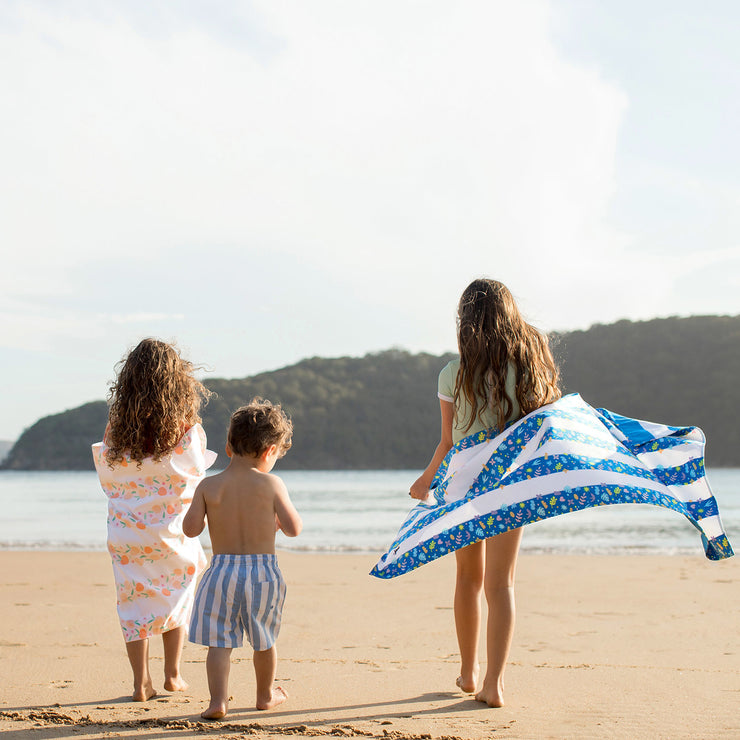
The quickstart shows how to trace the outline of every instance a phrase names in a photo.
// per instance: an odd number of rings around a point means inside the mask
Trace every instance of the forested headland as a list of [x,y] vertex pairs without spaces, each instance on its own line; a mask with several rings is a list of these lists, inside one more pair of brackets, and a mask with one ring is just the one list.
[[[205,384],[216,394],[201,413],[211,449],[219,452],[219,462],[226,462],[223,450],[230,412],[256,395],[281,403],[294,422],[293,448],[278,466],[283,469],[423,469],[439,439],[439,414],[435,388],[439,371],[453,355],[412,354],[394,349],[357,358],[306,359],[295,365],[241,379],[208,379]],[[734,416],[740,405],[740,317],[709,316],[632,322],[625,321],[552,336],[553,350],[561,368],[564,393],[579,392],[587,402],[625,415],[678,426],[701,426],[708,438],[706,461],[709,466],[740,466],[740,430]],[[90,445],[101,437],[108,416],[105,401],[99,401],[41,419],[23,433],[4,462],[3,469],[30,470],[92,470]]]

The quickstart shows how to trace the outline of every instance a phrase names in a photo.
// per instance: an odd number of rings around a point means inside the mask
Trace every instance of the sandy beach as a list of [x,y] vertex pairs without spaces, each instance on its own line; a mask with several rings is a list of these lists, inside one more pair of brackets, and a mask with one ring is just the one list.
[[740,558],[710,564],[698,551],[696,557],[522,555],[518,575],[518,621],[507,677],[507,706],[491,710],[456,690],[457,660],[451,604],[455,562],[450,556],[390,582],[368,577],[374,556],[279,554],[289,589],[279,643],[278,683],[290,693],[289,702],[271,712],[254,711],[254,681],[249,648],[236,651],[231,676],[231,712],[222,724],[206,724],[197,717],[207,701],[204,647],[187,645],[183,669],[191,688],[184,694],[168,694],[161,689],[162,641],[153,640],[153,671],[160,695],[145,704],[130,703],[130,673],[117,620],[110,564],[107,553],[8,551],[0,553],[0,732],[9,738],[122,737],[181,738],[319,736],[495,738],[740,738]]

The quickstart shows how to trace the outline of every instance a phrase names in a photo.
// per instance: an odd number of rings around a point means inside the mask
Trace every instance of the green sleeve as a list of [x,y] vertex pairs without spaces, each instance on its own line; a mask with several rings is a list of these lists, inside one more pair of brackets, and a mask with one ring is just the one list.
[[455,383],[460,360],[453,360],[441,370],[438,379],[438,397],[443,400],[453,402]]

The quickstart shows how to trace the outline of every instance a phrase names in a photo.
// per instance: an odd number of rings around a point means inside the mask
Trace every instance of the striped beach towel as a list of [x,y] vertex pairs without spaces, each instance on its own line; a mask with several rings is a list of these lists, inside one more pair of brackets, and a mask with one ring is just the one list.
[[704,435],[697,427],[674,427],[632,419],[589,406],[578,394],[571,394],[522,418],[498,435],[492,429],[466,437],[452,448],[436,473],[428,499],[411,509],[395,540],[370,573],[382,579],[398,576],[457,549],[489,537],[546,518],[596,506],[625,503],[662,506],[680,512],[699,530],[707,558],[717,560],[734,555],[723,528],[716,502],[704,474]]

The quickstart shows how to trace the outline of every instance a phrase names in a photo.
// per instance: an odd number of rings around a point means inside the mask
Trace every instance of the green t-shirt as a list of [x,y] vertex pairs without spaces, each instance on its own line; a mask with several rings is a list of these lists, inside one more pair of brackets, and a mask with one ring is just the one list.
[[[498,419],[494,409],[486,408],[480,418],[476,418],[469,430],[465,431],[470,413],[470,406],[462,393],[459,402],[460,407],[455,409],[456,413],[453,419],[452,437],[454,445],[466,436],[492,427],[496,427]],[[439,374],[438,383],[438,397],[442,400],[454,403],[454,393],[455,383],[461,360],[457,358],[448,363]],[[515,419],[521,416],[515,393],[516,382],[514,367],[509,365],[506,381],[506,392],[513,404],[512,413],[508,419]]]

